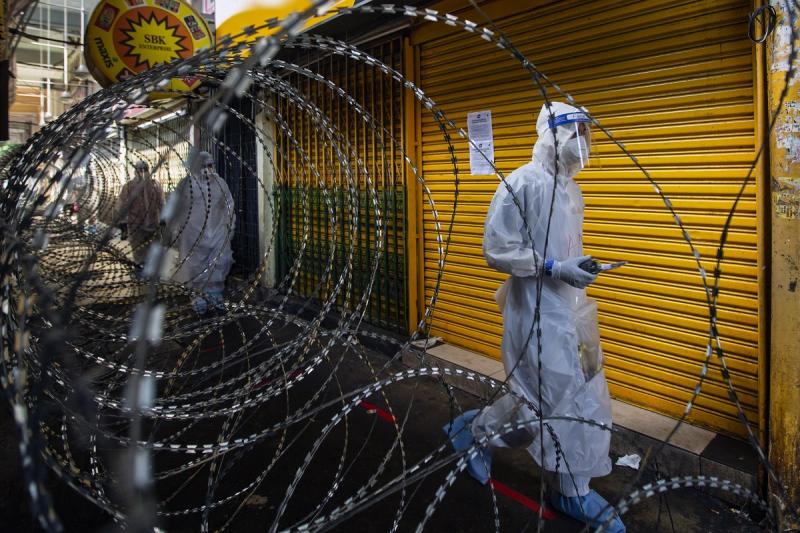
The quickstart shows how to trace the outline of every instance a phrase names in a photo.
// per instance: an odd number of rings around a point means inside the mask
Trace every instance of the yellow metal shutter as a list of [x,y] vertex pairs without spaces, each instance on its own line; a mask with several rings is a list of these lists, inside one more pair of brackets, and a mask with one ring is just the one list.
[[[616,2],[546,3],[504,14],[509,6],[499,1],[486,7],[509,38],[531,61],[589,110],[625,144],[669,196],[688,229],[710,273],[723,223],[756,152],[756,116],[753,49],[745,31],[750,2],[737,0],[687,1],[664,0],[627,3]],[[629,265],[603,277],[589,291],[600,303],[600,322],[609,386],[614,397],[675,416],[680,415],[698,379],[707,341],[708,312],[697,266],[670,215],[644,177],[620,149],[596,131],[591,165],[577,177],[586,201],[585,250],[604,262],[627,260]],[[529,76],[505,53],[466,32],[427,25],[416,32],[421,86],[449,117],[465,128],[467,112],[492,110],[496,165],[506,174],[530,160],[541,96]],[[494,176],[470,176],[467,144],[455,140],[461,182],[458,209],[431,333],[449,342],[498,359],[503,325],[492,295],[504,276],[487,267],[481,250],[484,216],[499,181]],[[732,225],[722,269],[719,327],[733,380],[751,421],[758,423],[759,357],[759,311],[756,188],[755,180],[747,188]],[[445,231],[452,211],[454,182],[447,146],[431,114],[422,113],[422,169]],[[715,360],[691,420],[729,433],[743,434]],[[432,297],[437,273],[436,233],[430,206],[423,204],[425,299]]]

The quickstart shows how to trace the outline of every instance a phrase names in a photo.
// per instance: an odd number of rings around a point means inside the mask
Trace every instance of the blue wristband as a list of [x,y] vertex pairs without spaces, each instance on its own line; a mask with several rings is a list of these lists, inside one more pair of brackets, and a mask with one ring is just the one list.
[[544,263],[545,271],[545,272],[548,276],[552,275],[552,269],[554,264],[554,260],[552,259],[546,259]]

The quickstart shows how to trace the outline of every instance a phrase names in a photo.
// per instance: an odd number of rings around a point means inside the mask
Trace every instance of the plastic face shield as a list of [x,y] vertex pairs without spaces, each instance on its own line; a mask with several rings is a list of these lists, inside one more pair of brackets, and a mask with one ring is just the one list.
[[569,147],[570,150],[574,151],[574,155],[581,163],[581,169],[587,165],[592,144],[591,141],[591,120],[588,114],[582,111],[563,114],[550,118],[549,123],[551,128],[557,128],[559,142],[563,142],[565,147]]

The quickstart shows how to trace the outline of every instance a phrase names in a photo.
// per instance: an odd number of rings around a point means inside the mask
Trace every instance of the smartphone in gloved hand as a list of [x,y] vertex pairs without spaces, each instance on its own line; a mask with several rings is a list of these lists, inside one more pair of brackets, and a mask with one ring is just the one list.
[[607,264],[602,264],[597,261],[593,259],[588,259],[579,264],[579,267],[585,271],[594,274],[599,274],[599,273],[615,269],[625,265],[628,261],[624,261]]

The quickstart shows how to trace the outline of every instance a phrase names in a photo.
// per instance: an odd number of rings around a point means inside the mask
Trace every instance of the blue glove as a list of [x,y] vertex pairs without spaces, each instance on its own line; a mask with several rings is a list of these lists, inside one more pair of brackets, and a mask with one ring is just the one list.
[[590,255],[580,257],[575,257],[560,261],[549,259],[545,261],[545,272],[554,279],[562,281],[576,288],[582,289],[593,283],[598,275],[592,274],[582,269],[579,265],[588,259],[592,259]]

